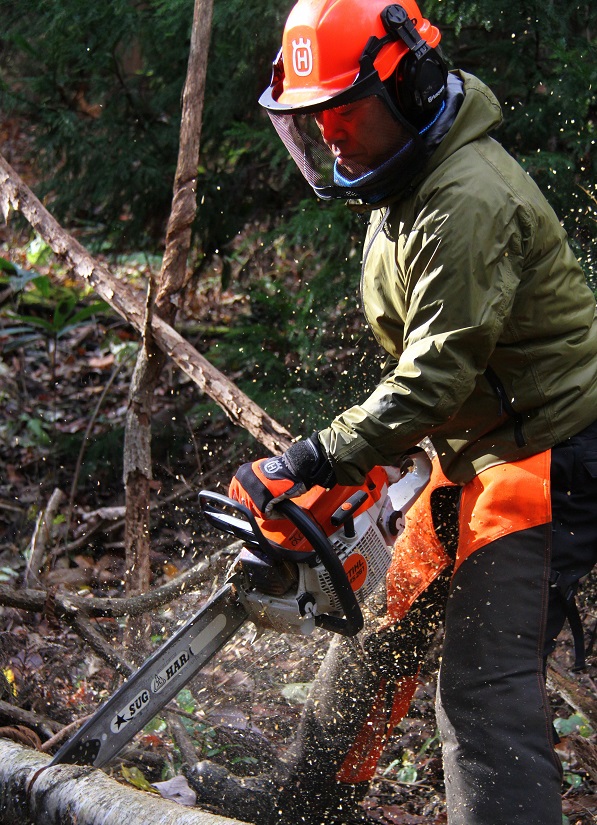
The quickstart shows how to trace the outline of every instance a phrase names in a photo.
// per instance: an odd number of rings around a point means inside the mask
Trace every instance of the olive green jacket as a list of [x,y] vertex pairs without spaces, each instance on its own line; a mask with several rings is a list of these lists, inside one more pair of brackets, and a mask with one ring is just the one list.
[[490,90],[476,78],[461,72],[466,95],[454,122],[408,193],[372,213],[364,250],[362,296],[365,315],[377,339],[390,356],[377,388],[357,405],[340,414],[319,436],[341,484],[357,484],[373,465],[395,463],[404,452],[429,435],[448,478],[463,484],[485,468],[546,450],[597,419],[597,323],[595,299],[568,244],[567,237],[551,207],[526,172],[487,132],[501,122],[500,106]]

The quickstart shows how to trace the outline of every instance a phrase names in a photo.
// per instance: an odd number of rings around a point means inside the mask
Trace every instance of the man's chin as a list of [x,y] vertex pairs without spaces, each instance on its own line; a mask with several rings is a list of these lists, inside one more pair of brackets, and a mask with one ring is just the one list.
[[344,176],[356,178],[361,176],[369,171],[367,167],[363,166],[359,161],[353,158],[348,158],[342,157],[337,159],[337,163],[340,171]]

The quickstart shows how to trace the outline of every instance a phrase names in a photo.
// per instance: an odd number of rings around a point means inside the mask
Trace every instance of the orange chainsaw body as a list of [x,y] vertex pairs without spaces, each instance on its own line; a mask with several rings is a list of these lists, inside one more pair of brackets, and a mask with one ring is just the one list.
[[[362,491],[368,496],[355,512],[355,517],[377,504],[387,488],[388,478],[386,470],[378,465],[367,476],[362,486],[343,486],[337,485],[328,490],[319,486],[315,486],[301,496],[292,500],[307,512],[328,537],[338,532],[338,526],[332,524],[331,517],[355,492]],[[311,553],[313,548],[299,528],[288,519],[282,518],[272,518],[264,519],[257,517],[256,520],[264,536],[274,544],[295,552]]]

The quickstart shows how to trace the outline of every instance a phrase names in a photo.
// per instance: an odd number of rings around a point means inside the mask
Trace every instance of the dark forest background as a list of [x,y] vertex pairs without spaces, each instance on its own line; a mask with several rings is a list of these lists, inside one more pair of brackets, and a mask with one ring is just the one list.
[[[231,420],[194,381],[168,361],[151,391],[150,519],[146,530],[152,591],[195,573],[193,593],[151,611],[137,651],[124,621],[102,617],[92,624],[113,653],[91,642],[86,628],[58,623],[50,608],[66,594],[121,602],[132,566],[126,561],[129,508],[123,485],[123,447],[137,364],[144,352],[139,331],[82,284],[17,212],[0,225],[0,726],[23,724],[43,738],[91,712],[115,688],[114,651],[132,656],[158,644],[223,581],[232,558],[228,539],[209,527],[198,509],[198,489],[224,490],[240,463],[264,455],[264,445]],[[176,330],[294,436],[309,434],[376,386],[380,354],[363,321],[359,305],[359,273],[365,221],[338,202],[318,202],[256,102],[267,82],[290,6],[267,0],[215,0],[205,95],[195,222],[186,285],[177,305]],[[178,152],[182,92],[189,56],[193,0],[0,0],[0,152],[68,231],[144,304],[147,286],[160,273]],[[489,84],[502,104],[505,121],[495,135],[533,176],[559,214],[593,290],[597,292],[597,5],[590,3],[478,0],[423,0],[423,12],[441,28],[448,64],[472,72]],[[218,759],[242,773],[262,769],[269,739],[277,746],[291,743],[306,693],[326,644],[320,636],[299,640],[271,632],[254,641],[248,630],[176,699],[198,758]],[[414,705],[379,766],[367,807],[380,823],[444,825],[446,821],[440,751],[433,712],[439,638],[422,672]],[[550,666],[550,690],[565,778],[565,824],[586,825],[596,822],[595,573],[581,589],[580,607],[591,650],[587,672],[571,675],[571,638],[563,637]],[[135,760],[111,766],[110,775],[135,784],[127,764],[142,765],[141,786],[180,774],[183,748],[161,717],[145,730]]]
[[[292,426],[311,426],[340,405],[354,382],[332,374],[320,364],[322,352],[334,350],[339,340],[360,342],[364,332],[345,320],[355,304],[363,224],[340,203],[318,203],[292,163],[256,101],[268,80],[288,8],[271,0],[216,0],[207,79],[191,289],[202,290],[215,279],[223,289],[241,289],[250,303],[209,350],[215,363],[243,373],[240,381],[272,413]],[[101,4],[66,0],[2,0],[0,39],[0,109],[5,117],[17,117],[27,136],[36,175],[36,190],[60,220],[94,250],[113,258],[133,253],[159,255],[169,208],[177,153],[181,93],[189,47],[192,0],[107,0]],[[562,219],[593,287],[597,286],[595,218],[596,214],[597,8],[591,3],[545,2],[500,3],[489,0],[427,0],[422,9],[443,31],[443,48],[450,64],[477,74],[493,88],[504,108],[504,123],[496,135],[536,179]],[[299,389],[290,405],[288,392]]]

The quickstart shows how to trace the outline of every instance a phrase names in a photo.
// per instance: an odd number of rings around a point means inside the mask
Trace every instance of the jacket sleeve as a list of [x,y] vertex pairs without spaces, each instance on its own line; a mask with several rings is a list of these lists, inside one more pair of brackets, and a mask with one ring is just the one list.
[[[332,461],[339,484],[358,484],[375,464],[394,465],[404,452],[451,420],[472,392],[508,322],[522,270],[523,246],[521,227],[529,222],[518,206],[497,186],[476,186],[471,194],[471,181],[459,180],[437,188],[417,211],[407,232],[403,219],[391,222],[400,229],[391,240],[383,232],[367,253],[374,258],[364,262],[363,301],[366,316],[369,302],[376,304],[376,323],[381,330],[380,341],[396,357],[390,360],[376,389],[368,398],[337,416],[328,428],[320,432],[320,440]],[[391,330],[383,331],[383,314],[379,312],[379,291],[375,263],[383,244],[395,244],[396,276],[393,287],[384,286],[386,300],[404,307],[404,339],[391,341]],[[391,289],[401,290],[392,296]]]

